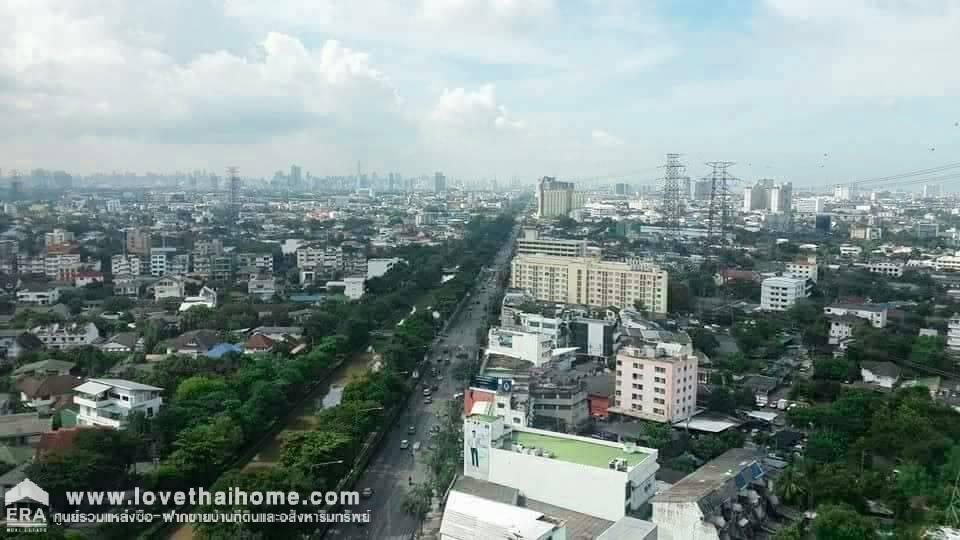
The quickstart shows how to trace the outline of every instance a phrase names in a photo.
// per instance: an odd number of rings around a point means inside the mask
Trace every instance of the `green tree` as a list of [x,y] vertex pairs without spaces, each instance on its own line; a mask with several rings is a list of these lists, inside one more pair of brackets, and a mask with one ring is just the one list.
[[197,398],[203,395],[227,390],[227,383],[223,379],[206,376],[197,375],[185,379],[178,384],[174,397],[177,401]]
[[812,525],[812,529],[817,540],[873,540],[876,535],[876,530],[873,524],[850,507],[843,505],[826,505],[818,508],[817,515]]
[[352,466],[352,462],[348,461],[350,457],[350,451],[355,441],[345,434],[328,431],[299,431],[284,434],[280,462],[286,467],[300,470],[308,478],[315,480],[337,477]]
[[423,520],[431,509],[433,494],[433,490],[429,485],[425,484],[417,484],[408,492],[403,501],[402,506],[404,511],[414,516],[419,520]]

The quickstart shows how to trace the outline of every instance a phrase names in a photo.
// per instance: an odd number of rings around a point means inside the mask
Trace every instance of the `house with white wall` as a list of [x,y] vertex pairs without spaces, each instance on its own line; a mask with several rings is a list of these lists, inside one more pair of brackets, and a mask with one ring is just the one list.
[[126,427],[130,415],[137,412],[143,413],[147,418],[155,416],[162,405],[161,388],[121,379],[90,379],[74,389],[74,402],[79,408],[77,424],[81,426],[99,426],[120,429]]

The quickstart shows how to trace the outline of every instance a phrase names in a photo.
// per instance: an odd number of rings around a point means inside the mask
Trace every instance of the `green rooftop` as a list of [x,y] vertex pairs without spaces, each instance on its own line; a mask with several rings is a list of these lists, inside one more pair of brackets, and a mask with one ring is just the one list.
[[610,461],[615,458],[625,459],[631,468],[645,461],[649,454],[643,452],[627,453],[621,448],[606,445],[582,440],[575,440],[514,430],[512,437],[514,444],[520,444],[528,448],[532,447],[541,449],[553,455],[553,459],[565,461],[582,465],[607,468]]

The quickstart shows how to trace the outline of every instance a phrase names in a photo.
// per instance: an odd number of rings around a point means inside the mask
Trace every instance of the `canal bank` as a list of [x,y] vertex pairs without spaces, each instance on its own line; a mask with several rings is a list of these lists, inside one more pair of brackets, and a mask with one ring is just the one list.
[[[243,468],[272,466],[279,462],[283,438],[287,433],[312,429],[315,425],[316,415],[319,410],[332,407],[340,403],[345,386],[354,378],[361,376],[369,369],[374,361],[373,355],[369,353],[358,353],[343,361],[296,406],[291,411],[278,427],[250,449],[245,459],[237,463],[247,461]],[[192,525],[184,525],[177,528],[168,538],[172,540],[193,540],[195,536]]]

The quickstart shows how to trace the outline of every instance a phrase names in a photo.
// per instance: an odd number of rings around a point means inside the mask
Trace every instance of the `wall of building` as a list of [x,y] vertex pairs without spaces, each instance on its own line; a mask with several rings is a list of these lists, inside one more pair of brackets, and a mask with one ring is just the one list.
[[625,515],[625,487],[628,477],[626,472],[587,466],[500,449],[492,448],[490,452],[490,466],[489,481],[517,488],[527,497],[550,504],[612,521],[616,521]]
[[658,540],[719,540],[718,532],[715,526],[702,520],[702,513],[699,507],[695,502],[683,503],[660,503],[654,502],[652,521],[658,526]]

